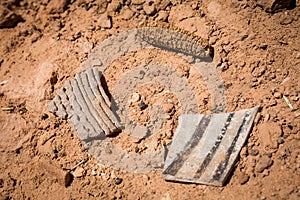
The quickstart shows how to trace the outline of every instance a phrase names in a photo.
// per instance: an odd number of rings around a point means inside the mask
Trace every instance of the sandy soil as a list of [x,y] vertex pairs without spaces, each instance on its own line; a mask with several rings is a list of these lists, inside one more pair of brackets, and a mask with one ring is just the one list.
[[[274,12],[270,13],[270,4],[259,5],[255,0],[225,1],[217,0],[210,1],[152,0],[94,0],[90,1],[58,0],[5,0],[0,2],[0,134],[1,138],[0,143],[0,199],[170,199],[300,199],[300,193],[300,77],[300,40],[299,36],[300,18],[300,1],[292,2],[288,9],[273,6]],[[234,111],[260,105],[261,109],[249,138],[242,150],[238,161],[225,186],[221,187],[166,182],[161,177],[161,170],[145,174],[136,174],[118,171],[103,165],[90,155],[78,138],[72,125],[48,112],[48,104],[55,95],[56,90],[68,79],[72,78],[79,71],[79,66],[95,46],[114,34],[138,27],[145,19],[167,22],[209,40],[215,51],[214,61],[226,87],[227,111]],[[135,91],[146,98],[148,105],[162,104],[165,110],[171,112],[171,122],[166,129],[172,131],[176,128],[176,118],[180,113],[176,97],[171,93],[165,93],[158,98],[162,90],[159,85],[148,85]],[[109,78],[109,73],[114,74],[113,67],[126,63],[128,65],[147,59],[162,63],[168,63],[176,68],[176,61],[168,61],[168,56],[155,56],[155,51],[144,50],[126,56],[115,62],[107,75],[108,86],[113,85],[116,77]],[[202,81],[195,86],[201,105],[198,109],[203,113],[210,113],[209,95]],[[136,150],[136,144],[121,137],[112,141],[130,151]],[[147,123],[147,113],[136,113],[131,110],[130,115],[141,124]],[[173,135],[167,132],[162,133],[169,143]],[[142,153],[145,143],[139,143],[137,147]],[[202,77],[191,77],[190,84],[195,85],[194,81]],[[174,104],[167,105],[164,98],[170,98]],[[67,170],[72,169],[73,181],[67,179],[71,177]],[[134,102],[132,107],[138,109],[138,102]],[[158,135],[153,141],[160,142]],[[155,88],[152,92],[146,90],[150,88]],[[147,53],[150,58],[143,58]]]

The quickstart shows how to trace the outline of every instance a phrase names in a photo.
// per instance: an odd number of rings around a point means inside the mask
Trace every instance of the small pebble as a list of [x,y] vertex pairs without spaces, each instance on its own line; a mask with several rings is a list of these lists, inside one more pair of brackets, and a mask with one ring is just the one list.
[[263,177],[265,177],[269,175],[269,170],[264,170],[262,173]]
[[242,148],[240,152],[240,154],[242,157],[246,157],[248,153],[247,148]]
[[144,10],[146,14],[151,16],[155,14],[156,13],[156,9],[154,4],[152,4],[154,3],[150,1],[149,3],[145,3],[143,7],[143,11]]
[[115,172],[113,170],[111,173],[111,178],[114,179],[116,178]]
[[137,93],[133,93],[131,97],[130,102],[132,103],[136,102],[140,100],[140,95]]
[[284,142],[283,138],[279,138],[277,141],[278,144],[283,144]]
[[193,3],[195,4],[191,4],[193,5],[191,6],[193,10],[196,10],[198,8],[198,4],[197,3]]
[[94,176],[98,175],[97,174],[97,173],[93,168],[91,171],[91,175]]
[[85,169],[81,168],[83,167],[78,167],[78,169],[77,167],[73,173],[72,173],[74,177],[78,178],[82,177],[85,173]]
[[247,173],[242,172],[239,176],[238,180],[239,178],[239,183],[242,185],[248,182],[249,178],[249,175],[245,174]]
[[107,13],[103,13],[103,15],[102,13],[98,19],[98,24],[101,28],[110,29],[112,26],[111,18],[110,15],[109,17]]
[[261,157],[258,161],[255,167],[255,171],[259,173],[261,173],[266,169],[270,167],[273,163],[273,162],[270,157],[269,157],[266,155],[265,155]]
[[118,185],[122,183],[123,179],[121,178],[117,178],[115,182],[116,185]]
[[142,110],[143,110],[147,108],[148,107],[144,102],[140,102],[138,105],[141,111]]
[[282,94],[278,92],[275,92],[273,96],[278,99],[282,97]]
[[143,177],[144,182],[145,181],[149,181],[149,177],[148,176],[144,174]]
[[253,156],[255,156],[259,154],[259,150],[255,149],[251,149],[250,151],[249,149],[249,154]]
[[267,122],[270,118],[270,114],[266,114],[264,118],[264,122]]

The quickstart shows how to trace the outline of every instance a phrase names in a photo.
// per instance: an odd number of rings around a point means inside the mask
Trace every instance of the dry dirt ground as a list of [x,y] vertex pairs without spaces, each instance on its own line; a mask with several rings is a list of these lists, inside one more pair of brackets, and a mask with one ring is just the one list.
[[[228,0],[198,1],[164,0],[92,0],[88,1],[62,0],[6,0],[1,1],[0,14],[0,107],[0,199],[230,199],[300,199],[300,53],[300,2],[292,2],[288,9],[273,6],[275,12],[270,12],[270,4],[260,5],[254,0],[246,0],[232,1]],[[72,125],[48,112],[48,104],[64,81],[73,77],[79,70],[80,63],[86,59],[91,50],[105,39],[117,33],[138,27],[140,23],[147,20],[167,22],[209,40],[215,51],[214,61],[226,87],[227,111],[234,111],[260,105],[261,109],[256,119],[252,132],[241,152],[237,163],[224,187],[218,187],[190,184],[185,184],[163,181],[160,170],[145,174],[136,174],[115,170],[102,165],[88,153],[83,144],[77,137]],[[65,180],[67,171],[72,168],[74,180]],[[208,102],[203,101],[202,111],[209,114],[209,105],[205,106]],[[143,55],[133,54],[123,58],[130,66],[130,58]],[[197,87],[197,92],[206,94],[205,88]],[[135,144],[122,141],[129,148]]]

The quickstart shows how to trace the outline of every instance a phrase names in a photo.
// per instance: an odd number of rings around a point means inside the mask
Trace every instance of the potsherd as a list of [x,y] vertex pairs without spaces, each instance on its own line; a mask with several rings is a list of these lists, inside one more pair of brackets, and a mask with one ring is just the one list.
[[208,185],[223,186],[224,183],[233,166],[240,151],[247,138],[253,123],[253,121],[258,110],[258,106],[254,108],[228,113],[204,115],[203,114],[189,115],[183,115],[179,117],[179,125],[175,133],[169,152],[167,156],[162,174],[165,180],[175,181],[204,184]]

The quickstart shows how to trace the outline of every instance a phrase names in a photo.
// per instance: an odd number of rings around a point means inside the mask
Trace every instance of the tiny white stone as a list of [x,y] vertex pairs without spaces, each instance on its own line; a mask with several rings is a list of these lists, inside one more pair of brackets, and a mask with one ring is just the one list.
[[83,176],[85,174],[85,170],[81,167],[77,168],[76,169],[73,173],[72,173],[74,177],[78,178]]
[[91,171],[91,175],[94,176],[98,175],[97,174],[97,173],[93,168]]
[[140,100],[140,95],[137,93],[133,93],[130,99],[129,98],[129,103],[134,103]]

